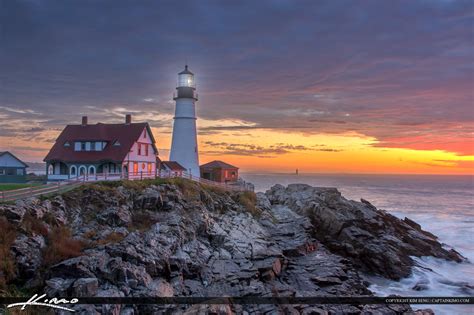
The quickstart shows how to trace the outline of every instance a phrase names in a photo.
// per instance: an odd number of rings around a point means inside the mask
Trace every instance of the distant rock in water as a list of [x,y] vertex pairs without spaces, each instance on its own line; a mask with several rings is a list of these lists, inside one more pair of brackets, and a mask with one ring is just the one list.
[[[432,235],[423,231],[412,221],[402,221],[376,209],[369,202],[346,201],[336,189],[313,188],[305,185],[275,186],[268,193],[229,192],[181,179],[137,182],[108,182],[85,185],[55,197],[21,201],[14,205],[0,205],[0,247],[3,263],[0,267],[0,292],[6,292],[14,284],[19,289],[60,297],[86,297],[253,296],[305,297],[314,296],[372,296],[354,263],[394,279],[407,275],[412,264],[409,255],[430,255],[458,261],[462,259],[456,252],[444,250]],[[409,305],[196,305],[191,307],[183,305],[74,305],[79,314],[151,314],[172,310],[179,313],[262,314],[422,314],[411,309]]]
[[383,210],[379,210],[369,202],[363,199],[359,202],[345,199],[336,188],[318,188],[303,184],[292,184],[287,187],[277,184],[265,193],[272,205],[285,205],[299,214],[309,217],[314,227],[313,235],[333,252],[348,258],[355,264],[361,266],[364,270],[385,276],[392,279],[398,279],[408,276],[414,263],[410,256],[430,256],[458,262],[466,260],[459,253],[452,249],[445,249],[433,234],[423,230],[419,224],[407,218],[401,220]]

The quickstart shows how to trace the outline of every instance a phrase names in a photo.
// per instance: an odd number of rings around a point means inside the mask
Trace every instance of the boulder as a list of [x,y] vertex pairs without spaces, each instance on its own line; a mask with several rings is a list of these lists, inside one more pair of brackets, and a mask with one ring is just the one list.
[[42,261],[42,250],[45,246],[45,241],[43,236],[37,235],[33,237],[29,237],[21,233],[15,240],[11,247],[11,250],[14,255],[19,277],[21,279],[26,279],[35,277],[37,271],[41,265]]
[[45,293],[46,293],[48,297],[55,297],[59,296],[62,297],[67,296],[68,291],[74,281],[74,279],[53,278],[50,279],[45,281],[46,285]]
[[16,223],[20,223],[22,220],[26,212],[26,210],[23,206],[5,205],[0,205],[0,215],[4,216],[11,222]]
[[[320,188],[302,184],[293,184],[286,187],[277,184],[265,193],[272,205],[282,205],[287,206],[297,213],[309,217],[314,227],[313,235],[331,250],[349,259],[366,270],[393,279],[399,279],[409,275],[414,264],[410,256],[430,256],[458,262],[466,260],[457,251],[445,249],[435,236],[421,229],[420,225],[407,218],[401,220],[386,212],[378,209],[369,202],[363,199],[359,202],[345,199],[336,188]],[[289,251],[285,255],[293,255],[297,253]]]
[[121,206],[117,207],[113,206],[108,208],[98,215],[97,220],[100,223],[105,224],[111,226],[127,226],[131,223],[132,219],[131,218],[131,214],[127,207]]
[[80,278],[75,281],[72,286],[72,290],[74,298],[75,297],[91,297],[96,295],[98,291],[98,287],[99,283],[97,278]]
[[143,192],[134,199],[134,209],[151,210],[155,210],[153,211],[160,210],[163,206],[163,200],[160,189],[155,186],[151,186],[151,187],[144,189]]

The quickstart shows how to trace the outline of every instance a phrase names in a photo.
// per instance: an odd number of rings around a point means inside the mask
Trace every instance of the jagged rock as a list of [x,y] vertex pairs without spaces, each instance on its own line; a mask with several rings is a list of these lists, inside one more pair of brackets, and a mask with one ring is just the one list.
[[15,240],[11,248],[14,255],[16,264],[18,271],[18,278],[24,279],[33,278],[35,275],[42,262],[42,256],[41,252],[45,245],[45,241],[43,236],[37,235],[33,237],[29,237],[21,233]]
[[329,285],[342,284],[342,280],[336,277],[324,277],[314,276],[316,277],[311,277],[311,280],[318,284],[318,285],[323,286]]
[[131,222],[131,212],[125,207],[121,206],[119,207],[111,207],[102,212],[97,218],[99,223],[106,224],[112,226],[128,226]]
[[[193,186],[191,193],[175,185],[157,184],[145,188],[124,183],[120,186],[95,184],[80,187],[50,200],[32,200],[16,206],[0,206],[0,213],[5,212],[5,207],[11,207],[14,213],[18,211],[17,222],[23,210],[50,225],[66,225],[71,231],[71,237],[88,242],[80,256],[64,260],[44,270],[40,268],[43,239],[27,237],[21,229],[12,250],[16,260],[16,266],[25,279],[37,273],[39,286],[46,282],[45,290],[48,294],[103,297],[180,296],[313,296],[363,296],[372,294],[352,262],[362,262],[365,255],[380,255],[370,259],[374,270],[387,271],[387,262],[409,266],[397,249],[404,248],[403,254],[421,248],[425,254],[437,248],[438,241],[409,221],[397,221],[365,201],[359,203],[345,200],[335,188],[275,187],[267,194],[257,193],[258,216],[251,215],[239,201],[237,193]],[[169,311],[183,313],[196,311],[247,314],[276,314],[284,312],[298,314],[390,314],[411,312],[409,305],[293,305],[289,306],[253,305],[209,307],[205,305],[193,306],[137,305],[133,306],[107,305],[98,306],[74,305],[79,314],[157,314]],[[41,210],[34,214],[30,211],[33,205]],[[383,251],[387,244],[396,249]],[[456,252],[446,251],[447,255],[456,256]]]
[[303,315],[329,315],[328,311],[324,310],[320,308],[314,307],[309,307],[303,309],[300,314]]
[[[97,292],[96,297],[123,297],[124,295],[122,292],[115,287],[110,287],[112,288],[105,289],[101,289]],[[119,315],[122,309],[122,305],[118,304],[105,304],[101,305],[101,314]]]
[[62,296],[67,296],[67,292],[71,286],[74,281],[74,279],[68,278],[69,279],[57,278],[52,278],[50,279],[45,281],[47,286],[45,290],[45,294],[46,293],[48,297],[54,297],[59,296],[64,297]]
[[156,186],[152,186],[145,189],[143,193],[136,197],[134,201],[134,209],[160,210],[163,206],[163,199],[160,190]]
[[21,222],[26,212],[26,210],[23,206],[3,205],[1,206],[0,207],[0,215],[2,215],[6,217],[10,222],[17,223]]
[[364,269],[394,279],[408,276],[414,263],[410,256],[432,256],[460,262],[465,259],[460,254],[453,250],[446,250],[431,233],[422,230],[418,224],[409,219],[401,220],[383,211],[376,208],[369,202],[365,200],[358,202],[345,199],[335,188],[318,188],[303,184],[293,184],[286,187],[276,184],[265,194],[274,206],[278,204],[288,206],[294,211],[310,218],[314,226],[313,233],[315,237],[333,251],[350,259],[358,265],[362,265]]
[[132,307],[126,307],[122,309],[121,308],[120,315],[134,315],[136,314],[135,311]]
[[73,296],[78,297],[91,297],[97,294],[98,290],[98,279],[96,278],[80,278],[73,283]]
[[262,210],[265,211],[270,211],[271,209],[271,204],[269,200],[265,194],[261,192],[257,192],[259,193],[256,193],[257,199],[257,207]]
[[162,279],[156,279],[151,282],[147,287],[147,296],[164,297],[172,297],[174,294],[174,290],[172,286],[166,281]]
[[419,310],[415,310],[414,312],[414,315],[435,315],[435,312],[433,310],[429,309],[423,309]]

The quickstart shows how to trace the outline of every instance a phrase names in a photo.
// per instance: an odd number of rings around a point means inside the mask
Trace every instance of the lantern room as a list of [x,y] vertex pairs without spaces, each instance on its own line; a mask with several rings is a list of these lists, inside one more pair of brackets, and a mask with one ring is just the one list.
[[195,88],[194,75],[191,71],[188,70],[188,66],[186,65],[185,64],[185,69],[181,72],[178,75],[178,87],[188,87]]
[[177,91],[174,93],[173,98],[175,100],[182,98],[183,99],[194,99],[195,101],[198,99],[198,95],[195,90],[196,90],[195,86],[194,75],[188,68],[188,65],[185,65],[185,69],[178,74],[178,83],[176,89]]

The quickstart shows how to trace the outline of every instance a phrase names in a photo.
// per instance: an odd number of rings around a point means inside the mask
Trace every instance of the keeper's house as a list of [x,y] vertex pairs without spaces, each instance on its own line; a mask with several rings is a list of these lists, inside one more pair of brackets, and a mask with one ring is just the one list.
[[26,168],[29,166],[23,162],[11,153],[7,151],[3,151],[5,152],[0,152],[0,183],[22,183],[26,182]]
[[106,124],[102,123],[88,124],[87,116],[82,117],[82,124],[66,126],[45,158],[48,180],[65,180],[71,178],[81,177],[90,179],[109,176],[120,176],[124,178],[129,178],[138,176],[145,177],[155,176],[158,151],[155,145],[155,141],[148,123],[132,123],[131,115],[126,115],[124,124]]

